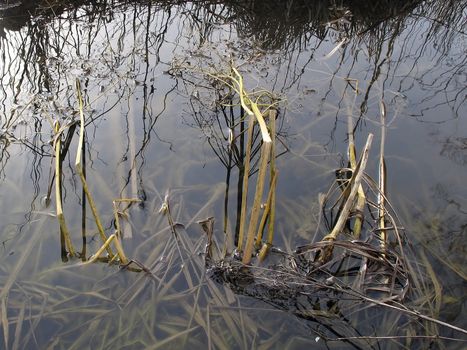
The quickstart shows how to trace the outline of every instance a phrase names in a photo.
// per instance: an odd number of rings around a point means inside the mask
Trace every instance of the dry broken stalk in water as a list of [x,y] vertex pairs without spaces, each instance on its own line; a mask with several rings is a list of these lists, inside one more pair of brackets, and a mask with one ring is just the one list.
[[373,137],[373,134],[369,134],[363,152],[362,156],[354,171],[353,172],[352,176],[347,185],[351,189],[337,221],[334,227],[330,233],[323,238],[323,240],[334,241],[337,237],[342,231],[349,217],[350,212],[353,207],[355,198],[358,193],[360,184],[361,184],[368,159],[372,141]]
[[[75,166],[80,177],[84,191],[85,191],[86,197],[90,205],[92,213],[100,235],[103,242],[107,242],[107,238],[102,224],[99,216],[97,212],[97,208],[92,197],[88,187],[86,179],[83,172],[81,163],[82,155],[82,145],[84,141],[85,125],[84,114],[83,109],[84,109],[82,96],[81,91],[80,83],[78,79],[76,79],[76,86],[78,98],[80,121],[80,125],[79,140],[75,162]],[[114,255],[110,246],[106,247],[106,249],[108,254],[111,259]]]
[[[353,230],[353,234],[356,239],[359,239],[361,234],[364,216],[363,215],[366,199],[362,184],[361,183],[358,187],[356,204],[353,210],[355,214],[355,220]],[[354,132],[354,128],[351,116],[349,114],[348,121],[348,139],[349,137],[348,153],[350,168],[355,172],[357,165],[357,160],[355,142]]]
[[62,170],[61,147],[61,132],[60,123],[56,120],[54,127],[55,135],[54,139],[55,145],[55,172],[56,206],[56,210],[57,218],[59,222],[60,232],[60,237],[61,241],[64,241],[64,245],[62,242],[62,259],[65,258],[66,260],[66,247],[71,257],[76,255],[75,251],[73,247],[69,232],[64,215],[63,211],[62,200]]
[[[268,163],[272,168],[275,164],[269,160],[275,156],[272,154],[273,148],[273,140],[267,127],[263,113],[258,106],[257,101],[252,100],[244,87],[243,78],[236,68],[231,67],[233,74],[222,79],[229,79],[239,96],[241,106],[248,116],[249,120],[248,125],[246,153],[244,168],[245,176],[243,180],[243,186],[238,247],[239,252],[243,250],[243,256],[242,263],[249,264],[251,260],[255,243],[255,239],[260,236],[259,230],[262,230],[262,226],[258,227],[267,173]],[[244,234],[246,227],[246,212],[248,193],[248,176],[250,169],[250,164],[253,130],[255,122],[259,124],[262,138],[261,153],[253,204],[249,220],[245,246],[243,248]],[[270,113],[269,118],[275,118],[275,113]],[[275,170],[271,169],[271,175],[274,176]],[[273,220],[275,214],[272,214],[269,220]],[[273,230],[270,222],[269,232]],[[274,184],[272,176],[270,185]],[[273,187],[270,187],[269,191],[274,191]],[[272,194],[271,204],[274,198]],[[271,212],[274,213],[274,207]]]
[[[107,238],[92,196],[89,190],[82,166],[85,126],[83,102],[79,80],[76,78],[76,87],[78,100],[80,120],[80,127],[78,145],[76,156],[75,166],[81,181],[85,195],[88,201],[103,244],[100,248],[86,263],[93,262],[97,260],[102,252],[107,251],[110,262],[114,261],[118,256],[121,264],[126,265],[129,261],[124,252],[121,242],[121,233],[119,217],[123,213],[118,210],[116,203],[125,202],[132,203],[139,200],[135,199],[120,199],[113,202],[116,227],[116,232]],[[75,256],[76,254],[72,244],[68,229],[64,218],[61,195],[61,189],[62,185],[61,180],[61,164],[62,160],[61,147],[61,132],[60,125],[57,121],[54,126],[55,134],[55,140],[54,149],[56,158],[55,163],[56,200],[57,216],[60,226],[60,233],[64,240],[70,256]],[[117,251],[116,255],[112,252],[111,245],[112,241]]]
[[381,111],[381,140],[379,162],[379,189],[377,198],[378,212],[378,226],[381,243],[381,247],[384,252],[386,249],[387,240],[386,221],[385,208],[386,186],[386,165],[384,157],[384,152],[386,133],[386,108],[383,100],[380,105]]
[[[249,125],[245,129],[246,138],[245,153],[241,166],[243,175],[241,189],[241,195],[239,201],[238,236],[235,243],[237,251],[243,256],[242,260],[244,264],[250,264],[255,248],[261,247],[261,239],[267,223],[267,246],[271,245],[273,239],[275,211],[275,184],[277,180],[277,172],[275,168],[275,148],[274,144],[275,134],[275,120],[277,116],[276,106],[278,102],[269,91],[259,91],[249,92],[245,89],[243,77],[237,69],[231,64],[228,74],[204,70],[200,71],[194,70],[191,65],[183,66],[184,65],[174,66],[174,71],[183,69],[191,72],[200,73],[210,79],[214,79],[224,87],[228,88],[229,93],[235,93],[239,99],[239,104]],[[251,187],[249,181],[252,165],[253,152],[254,130],[257,124],[261,135],[260,158],[258,164],[256,184],[250,213],[248,215],[248,191]],[[267,198],[267,203],[263,203],[264,198]],[[268,250],[263,248],[263,255]],[[265,97],[271,100],[265,102]],[[263,207],[265,211],[261,214]],[[265,187],[268,189],[265,194]]]

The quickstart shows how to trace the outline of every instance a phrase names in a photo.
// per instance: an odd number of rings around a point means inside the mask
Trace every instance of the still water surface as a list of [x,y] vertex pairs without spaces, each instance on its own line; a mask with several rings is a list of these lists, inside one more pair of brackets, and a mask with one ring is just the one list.
[[[388,196],[422,261],[430,261],[442,295],[437,318],[465,329],[465,238],[467,218],[467,189],[465,185],[467,157],[466,84],[466,1],[407,1],[400,6],[376,0],[373,8],[345,1],[338,7],[335,2],[237,1],[69,1],[52,8],[41,1],[0,3],[0,145],[0,271],[2,328],[1,347],[10,348],[224,348],[299,348],[312,345],[317,348],[395,348],[416,346],[401,339],[369,343],[354,341],[324,341],[321,333],[331,337],[411,335],[400,325],[386,324],[384,311],[375,309],[369,320],[347,319],[351,332],[336,319],[333,331],[313,317],[306,320],[249,297],[239,296],[205,277],[203,258],[205,236],[196,222],[213,215],[217,239],[222,245],[224,229],[231,248],[236,229],[238,168],[228,161],[229,112],[239,116],[238,108],[221,109],[216,88],[200,71],[208,69],[227,70],[231,61],[243,73],[247,90],[268,89],[279,97],[279,148],[275,245],[289,251],[325,233],[320,221],[318,194],[326,191],[334,180],[334,170],[346,164],[348,115],[355,121],[357,148],[361,149],[371,131],[379,144],[381,104],[385,105],[388,125],[385,152],[388,175]],[[79,118],[75,84],[79,78],[85,102],[87,178],[107,233],[113,232],[112,201],[117,198],[137,198],[141,201],[129,208],[123,243],[127,255],[148,267],[153,275],[134,273],[104,264],[80,265],[77,258],[62,262],[53,188],[53,122],[58,120],[63,126]],[[83,201],[79,177],[74,166],[78,140],[75,134],[63,164],[64,213],[76,247],[90,257],[101,245],[89,208],[84,220],[86,239],[82,249]],[[173,216],[191,247],[181,253],[165,218],[157,212],[168,192]],[[377,146],[371,153],[367,173],[377,177]],[[459,348],[459,342],[434,342],[434,348]],[[441,327],[434,332],[457,339],[462,335]],[[53,196],[51,206],[45,205],[49,187]],[[427,347],[431,341],[420,340],[417,346]],[[192,67],[181,74],[172,68]],[[434,335],[428,329],[419,335]]]

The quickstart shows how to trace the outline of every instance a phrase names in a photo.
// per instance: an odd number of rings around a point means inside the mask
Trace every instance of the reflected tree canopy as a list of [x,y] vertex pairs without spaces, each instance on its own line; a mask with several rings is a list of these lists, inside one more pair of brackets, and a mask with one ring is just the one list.
[[[146,69],[153,71],[158,63],[161,49],[171,21],[177,16],[179,34],[196,47],[202,47],[205,42],[217,42],[218,27],[224,31],[223,37],[237,36],[235,48],[221,46],[220,50],[226,50],[240,56],[254,57],[263,51],[276,53],[274,64],[283,65],[288,72],[274,88],[284,90],[296,85],[313,59],[334,59],[317,55],[324,39],[333,41],[328,51],[329,55],[340,48],[338,65],[328,74],[354,79],[354,72],[365,70],[366,81],[359,82],[365,97],[361,101],[362,114],[368,109],[368,100],[385,89],[384,83],[391,80],[391,86],[399,86],[393,98],[404,97],[414,84],[419,84],[426,92],[424,108],[410,112],[421,120],[431,119],[426,112],[443,104],[449,104],[455,117],[463,101],[462,68],[465,63],[465,52],[456,48],[461,44],[455,36],[462,31],[464,1],[376,1],[369,3],[361,1],[198,1],[187,3],[180,1],[57,1],[52,4],[46,1],[8,2],[0,8],[1,45],[4,58],[1,101],[6,102],[7,94],[12,94],[14,103],[23,105],[29,101],[20,94],[54,94],[65,87],[55,85],[66,79],[63,72],[102,79],[107,79],[131,59],[134,63],[129,72],[135,76],[142,67],[137,62],[146,63]],[[449,53],[454,60],[448,70],[433,77],[428,71],[413,80],[413,76],[418,69],[417,63],[431,45],[438,48],[436,52],[428,54],[435,65]],[[103,57],[99,57],[93,43],[107,37],[107,47],[101,42]],[[124,42],[128,35],[138,39],[134,48],[125,47]],[[134,8],[133,18],[123,15],[128,8]],[[97,74],[92,60],[102,61]],[[362,58],[369,61],[367,67],[358,65]],[[89,24],[76,29],[76,25],[84,21]],[[147,61],[142,56],[150,54]],[[116,25],[116,18],[123,25]]]

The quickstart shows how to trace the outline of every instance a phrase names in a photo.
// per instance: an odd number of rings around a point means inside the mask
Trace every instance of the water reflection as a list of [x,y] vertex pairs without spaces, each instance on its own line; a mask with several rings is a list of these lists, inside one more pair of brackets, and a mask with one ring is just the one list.
[[[75,92],[73,88],[73,78],[78,77],[83,80],[88,107],[99,106],[99,110],[90,110],[87,124],[96,127],[105,116],[119,109],[124,116],[127,130],[134,128],[133,111],[124,111],[125,101],[142,87],[142,139],[137,149],[134,141],[127,135],[127,145],[121,158],[134,163],[133,169],[144,166],[144,151],[154,131],[156,120],[165,111],[167,94],[175,87],[168,86],[161,109],[150,105],[162,73],[157,67],[161,46],[164,42],[170,16],[159,17],[161,10],[152,8],[150,4],[139,6],[138,16],[128,17],[122,13],[127,6],[112,7],[93,4],[85,9],[76,7],[66,11],[47,10],[50,16],[45,16],[36,21],[29,18],[20,32],[1,39],[4,58],[2,81],[2,103],[4,110],[3,130],[9,139],[31,149],[41,156],[50,156],[51,120],[61,120],[65,124],[71,123],[76,117]],[[122,15],[124,20],[120,27],[111,23],[117,15]],[[136,44],[126,45],[126,36],[132,36]],[[142,186],[141,171],[135,171],[137,180]],[[150,30],[152,23],[157,24],[159,31]],[[144,190],[141,186],[137,191],[144,198]],[[132,157],[127,156],[132,151]],[[4,153],[8,154],[5,146]]]
[[[50,93],[53,97],[59,88],[50,86],[54,82],[60,81],[64,70],[80,76],[96,75],[92,68],[97,59],[93,43],[100,36],[108,38],[108,45],[100,44],[103,69],[98,76],[103,79],[118,71],[122,58],[135,54],[132,73],[146,69],[145,77],[139,83],[148,85],[146,80],[149,68],[160,62],[159,50],[164,42],[169,22],[176,13],[183,13],[180,33],[185,33],[199,47],[208,42],[217,40],[218,27],[233,26],[238,37],[236,51],[237,55],[256,55],[263,51],[281,53],[274,56],[275,63],[289,72],[284,76],[276,74],[275,89],[283,89],[295,86],[314,59],[321,59],[325,65],[331,57],[316,55],[329,40],[339,49],[338,60],[328,63],[335,66],[329,73],[334,77],[341,76],[352,80],[355,71],[360,76],[364,75],[366,81],[360,81],[360,89],[365,92],[360,102],[363,114],[368,108],[368,103],[376,96],[387,97],[393,102],[408,95],[414,84],[419,84],[424,93],[423,107],[410,113],[423,120],[430,120],[432,112],[445,104],[449,105],[455,118],[463,101],[462,68],[465,64],[465,55],[455,47],[462,44],[458,35],[462,29],[463,1],[431,2],[413,1],[400,3],[380,1],[364,7],[357,2],[343,3],[339,6],[330,1],[310,2],[253,2],[229,1],[223,6],[215,6],[206,1],[172,7],[153,2],[142,5],[129,2],[79,2],[66,6],[60,2],[55,7],[45,6],[39,1],[9,6],[1,10],[3,33],[9,29],[8,37],[4,34],[1,43],[5,58],[3,86],[12,86],[12,102],[24,105],[28,100],[19,96],[24,89],[37,94]],[[419,67],[421,59],[427,63],[427,58],[437,66],[449,54],[453,63],[435,77],[431,75],[430,69]],[[137,6],[132,19],[125,14],[124,25],[104,33],[106,26],[132,6]],[[123,39],[132,31],[139,47],[126,48]],[[73,52],[85,61],[79,67],[64,58]],[[73,29],[72,24],[86,21],[79,34]],[[22,36],[13,36],[11,30],[22,31]],[[367,67],[358,63],[362,58],[369,61]],[[6,102],[7,93],[3,90],[2,101]],[[428,52],[429,47],[437,47],[433,52]],[[32,13],[27,16],[17,14]]]
[[[58,247],[55,234],[29,242],[16,231],[31,232],[41,206],[39,199],[50,190],[52,182],[49,172],[53,151],[53,121],[72,126],[77,117],[74,78],[80,78],[86,103],[88,171],[99,192],[98,204],[107,209],[114,197],[137,197],[143,201],[132,213],[137,220],[124,230],[135,237],[125,243],[128,251],[148,265],[160,284],[146,284],[144,278],[121,275],[104,287],[82,270],[83,286],[103,293],[79,297],[92,304],[96,297],[110,317],[94,314],[95,321],[79,313],[83,325],[107,324],[126,344],[131,344],[110,320],[115,317],[126,323],[124,313],[114,310],[109,300],[119,299],[119,306],[136,305],[145,312],[142,318],[132,309],[133,320],[157,330],[138,345],[173,336],[178,313],[191,321],[180,328],[191,332],[194,318],[201,325],[207,313],[209,325],[193,330],[202,338],[185,344],[248,347],[259,342],[287,345],[288,338],[323,347],[329,345],[309,340],[309,329],[298,331],[286,323],[298,324],[295,319],[274,317],[270,324],[286,330],[283,337],[245,314],[244,299],[236,299],[214,285],[208,293],[166,269],[168,261],[176,261],[180,272],[203,244],[200,234],[188,225],[186,233],[195,236],[194,250],[180,260],[169,253],[177,245],[168,239],[165,220],[154,216],[166,189],[175,187],[177,219],[186,223],[207,214],[234,220],[239,208],[229,209],[228,201],[235,203],[240,190],[243,150],[241,114],[238,110],[216,104],[221,98],[213,87],[200,97],[195,93],[206,80],[188,81],[167,74],[174,61],[205,68],[218,68],[232,60],[242,68],[249,88],[265,87],[287,98],[280,111],[282,142],[289,153],[278,159],[281,180],[279,198],[284,214],[278,218],[279,242],[289,248],[308,241],[318,226],[310,213],[310,202],[328,185],[332,167],[337,167],[345,148],[346,128],[341,124],[349,115],[356,121],[357,139],[379,126],[376,117],[382,100],[388,108],[389,129],[388,153],[394,198],[400,193],[417,202],[417,179],[464,194],[464,185],[458,181],[465,166],[465,143],[462,117],[465,112],[465,1],[340,1],[237,1],[180,2],[154,1],[44,1],[21,1],[0,5],[0,148],[0,172],[2,179],[2,240],[5,251],[0,278],[8,279],[10,271],[22,271],[28,293],[33,299],[32,313],[40,326],[44,332],[58,336],[68,331],[54,330],[56,310],[63,311],[61,303],[76,297],[70,287],[58,297],[47,284],[76,285],[66,269],[59,272],[60,279],[42,270],[54,264],[58,255],[45,246]],[[69,131],[69,156],[64,160],[65,182],[64,202],[69,213],[81,213],[82,198],[73,164],[76,145]],[[451,214],[435,209],[440,216],[440,239],[426,243],[432,252],[447,242],[444,236],[462,236],[465,209]],[[419,215],[417,222],[411,221],[413,211],[426,212],[424,205],[420,209],[408,208],[405,216],[410,227],[424,226],[419,235],[435,231],[431,215]],[[423,203],[463,208],[457,199],[437,189],[424,198]],[[8,303],[9,314],[24,315],[23,290],[12,288]],[[349,334],[380,334],[350,320]],[[440,260],[456,261],[461,254],[448,244]],[[69,215],[70,225],[78,229],[87,215]],[[33,332],[19,345],[47,344],[47,339],[33,340]],[[162,326],[154,325],[153,307],[162,309]],[[202,262],[189,268],[202,283]],[[179,299],[184,306],[199,302],[194,309],[180,309],[170,298]],[[57,232],[56,222],[45,222],[43,232]],[[112,229],[112,214],[102,210],[108,231]],[[53,294],[53,307],[43,297],[44,291]],[[218,336],[229,329],[231,344]],[[107,279],[107,269],[90,272]],[[30,281],[30,276],[40,276],[44,282]],[[89,239],[90,251],[98,244]],[[235,148],[228,140],[239,139]],[[459,122],[452,132],[451,120]],[[275,313],[265,310],[265,319]],[[221,231],[229,231],[225,220]],[[433,129],[425,133],[427,122]],[[132,289],[124,289],[130,279]],[[4,203],[15,203],[14,209]]]

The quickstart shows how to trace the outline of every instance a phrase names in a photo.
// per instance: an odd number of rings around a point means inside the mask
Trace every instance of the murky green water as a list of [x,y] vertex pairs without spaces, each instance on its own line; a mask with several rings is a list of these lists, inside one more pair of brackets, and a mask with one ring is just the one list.
[[[205,236],[196,222],[213,215],[217,239],[222,245],[225,214],[230,247],[236,230],[238,168],[228,160],[228,133],[232,115],[238,117],[240,110],[219,107],[216,89],[200,70],[225,71],[232,61],[243,73],[248,90],[264,88],[277,94],[280,101],[276,230],[275,245],[289,251],[325,233],[319,222],[318,194],[326,191],[334,180],[334,170],[347,162],[347,119],[350,114],[356,125],[357,148],[361,149],[369,132],[375,133],[375,145],[379,142],[381,100],[385,104],[388,124],[385,153],[388,171],[388,196],[419,255],[431,262],[443,295],[437,318],[465,329],[465,236],[467,217],[467,188],[465,184],[467,158],[465,1],[412,1],[397,5],[379,1],[371,5],[343,1],[339,7],[335,2],[227,1],[223,2],[111,1],[77,1],[52,8],[39,0],[28,6],[4,1],[0,3],[0,115],[1,119],[0,150],[0,287],[2,348],[25,349],[126,348],[302,348],[309,345],[318,348],[427,348],[431,339],[407,339],[327,341],[320,337],[409,336],[407,324],[390,325],[384,310],[372,309],[363,321],[349,315],[328,323],[316,318],[303,319],[252,298],[236,295],[205,277],[203,258]],[[126,255],[143,263],[153,274],[135,273],[102,263],[82,266],[77,258],[62,263],[53,187],[53,122],[59,120],[63,126],[78,118],[75,80],[79,78],[85,102],[87,178],[107,233],[113,233],[112,199],[137,198],[142,201],[129,209],[124,242]],[[77,251],[82,250],[82,195],[80,181],[74,165],[77,148],[76,134],[63,164],[64,212]],[[179,233],[190,246],[178,246],[165,217],[157,213],[168,191],[174,219],[185,226]],[[85,218],[86,256],[93,254],[101,244],[88,206]],[[419,336],[437,335],[466,339],[464,334],[440,327],[420,330]],[[377,177],[377,146],[369,157],[368,174]],[[435,348],[462,348],[462,342],[444,340],[432,343]],[[52,203],[46,207],[44,198],[51,187]],[[175,74],[173,67],[192,67]],[[226,183],[230,192],[225,200]]]

